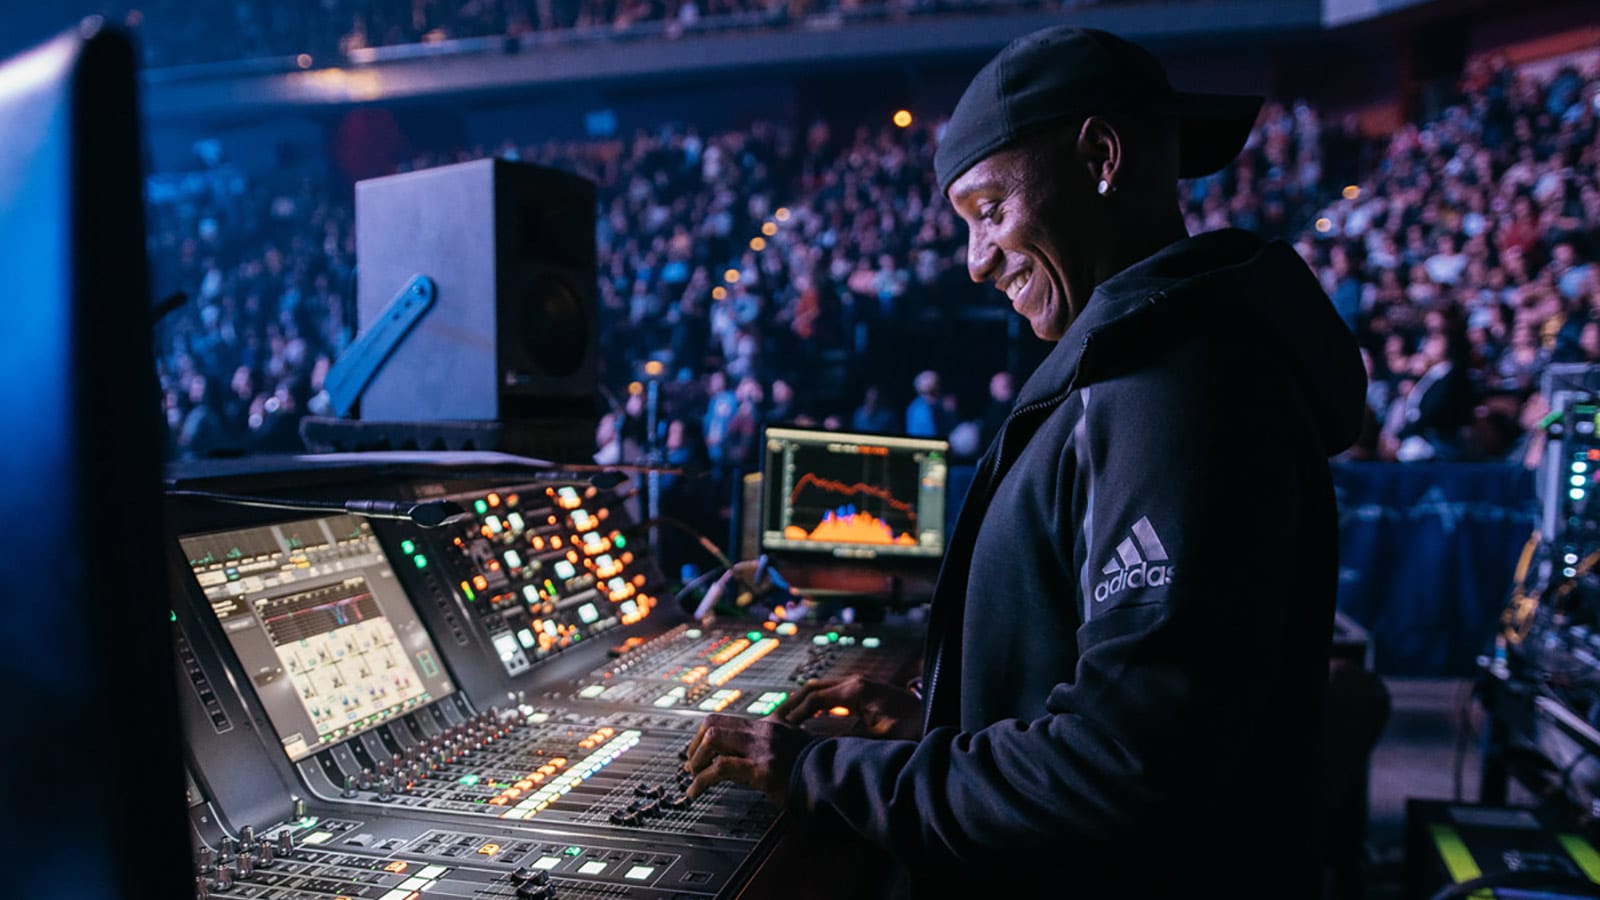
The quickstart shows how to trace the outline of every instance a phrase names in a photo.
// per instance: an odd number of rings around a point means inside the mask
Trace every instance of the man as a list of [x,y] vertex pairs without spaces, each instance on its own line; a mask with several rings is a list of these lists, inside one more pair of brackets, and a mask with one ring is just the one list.
[[[710,716],[687,750],[696,793],[721,779],[756,786],[797,814],[831,814],[896,857],[915,896],[1119,897],[1309,897],[1317,894],[1321,720],[1336,581],[1336,513],[1326,457],[1350,444],[1361,425],[1365,378],[1356,346],[1314,276],[1290,247],[1235,230],[1186,236],[1175,182],[1223,167],[1245,142],[1260,101],[1173,92],[1159,64],[1144,50],[1105,33],[1053,27],[1013,42],[980,72],[957,106],[935,158],[940,187],[969,226],[969,274],[997,285],[1040,337],[1058,344],[1028,381],[982,462],[955,529],[932,605],[921,704],[904,690],[855,680],[807,685],[767,720]],[[813,740],[795,724],[836,705],[856,712],[863,735]]]

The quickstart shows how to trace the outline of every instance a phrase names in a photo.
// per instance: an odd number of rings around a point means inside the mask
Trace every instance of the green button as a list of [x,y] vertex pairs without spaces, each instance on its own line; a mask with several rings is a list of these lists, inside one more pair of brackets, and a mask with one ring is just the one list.
[[175,610],[170,611],[171,621],[176,623],[176,617]]
[[747,637],[750,641],[755,642],[762,639],[761,633],[757,631],[752,631],[747,633]]
[[427,560],[425,556],[421,554],[416,554],[413,558],[417,569],[425,569],[427,566]]
[[483,515],[487,513],[489,507],[485,500],[479,499],[474,504],[474,509],[479,515]]
[[839,634],[837,632],[829,631],[826,636],[829,642],[837,642],[839,638]]
[[625,548],[627,544],[625,537],[620,533],[618,533],[613,540],[614,547],[619,548]]
[[459,784],[470,786],[478,783],[480,779],[478,775],[474,774],[469,774],[458,779]]
[[402,541],[401,547],[403,552],[409,555],[415,553],[415,543],[408,539]]
[[583,852],[582,848],[575,846],[569,846],[564,851],[566,855],[576,857],[582,854]]

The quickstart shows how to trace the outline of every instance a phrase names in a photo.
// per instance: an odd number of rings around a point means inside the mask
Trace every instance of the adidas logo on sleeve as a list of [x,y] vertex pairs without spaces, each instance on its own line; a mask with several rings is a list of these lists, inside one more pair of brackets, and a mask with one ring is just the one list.
[[1094,588],[1094,599],[1096,603],[1104,602],[1113,596],[1124,591],[1148,586],[1157,587],[1169,584],[1172,578],[1172,566],[1163,564],[1170,558],[1147,517],[1141,517],[1132,527],[1130,536],[1124,538],[1116,547],[1116,555],[1102,569],[1102,574],[1110,577],[1101,580]]

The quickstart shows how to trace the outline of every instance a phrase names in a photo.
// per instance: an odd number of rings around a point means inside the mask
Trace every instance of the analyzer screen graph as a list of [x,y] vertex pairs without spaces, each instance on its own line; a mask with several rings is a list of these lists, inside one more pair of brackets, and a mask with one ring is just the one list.
[[770,549],[828,553],[838,556],[868,557],[878,555],[939,556],[944,548],[943,514],[947,447],[945,442],[791,429],[768,429],[764,475],[763,544]]

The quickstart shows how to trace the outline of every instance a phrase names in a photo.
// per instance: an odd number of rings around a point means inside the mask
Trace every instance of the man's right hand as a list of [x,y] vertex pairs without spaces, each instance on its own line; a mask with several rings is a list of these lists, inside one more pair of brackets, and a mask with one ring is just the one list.
[[[802,726],[817,715],[841,715],[855,719],[851,733],[858,736],[911,740],[921,737],[921,701],[908,690],[856,676],[840,679],[831,679],[809,682],[791,695],[771,715],[790,725]],[[836,713],[841,708],[847,713]]]

